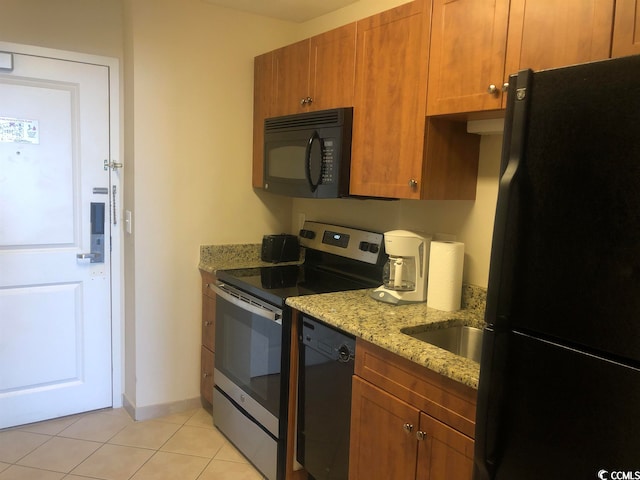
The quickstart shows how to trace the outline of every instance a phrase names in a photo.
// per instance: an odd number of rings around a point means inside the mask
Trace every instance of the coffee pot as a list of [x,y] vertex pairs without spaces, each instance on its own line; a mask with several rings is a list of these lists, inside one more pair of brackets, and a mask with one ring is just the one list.
[[427,301],[427,276],[431,236],[420,233],[403,230],[395,230],[384,233],[384,241],[386,253],[390,256],[383,268],[383,285],[371,292],[370,296],[375,299],[386,303],[399,304],[421,302]]

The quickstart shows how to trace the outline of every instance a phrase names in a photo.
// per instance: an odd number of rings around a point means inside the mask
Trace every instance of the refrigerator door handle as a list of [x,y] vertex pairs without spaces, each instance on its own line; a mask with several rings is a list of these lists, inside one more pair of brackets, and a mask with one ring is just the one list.
[[490,325],[484,329],[480,377],[476,417],[476,427],[474,453],[474,475],[473,480],[490,480],[494,478],[496,466],[500,448],[499,443],[501,425],[499,423],[501,411],[505,403],[504,390],[505,370],[507,363],[507,357],[506,341],[508,337],[508,332],[498,333]]
[[512,268],[517,257],[514,247],[517,243],[513,237],[518,237],[518,198],[517,179],[524,151],[527,123],[532,71],[523,69],[510,82],[516,87],[509,92],[509,98],[506,115],[507,119],[511,119],[509,131],[505,131],[505,141],[503,157],[508,159],[501,167],[502,174],[500,180],[494,227],[491,260],[485,318],[488,325],[497,325],[502,328],[508,327],[508,316],[510,312],[511,295],[513,287],[512,272],[506,270],[506,266]]

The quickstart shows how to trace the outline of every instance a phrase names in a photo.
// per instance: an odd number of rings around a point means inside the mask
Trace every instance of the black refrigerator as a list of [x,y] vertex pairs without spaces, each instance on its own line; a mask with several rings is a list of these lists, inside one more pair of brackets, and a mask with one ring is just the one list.
[[490,266],[476,424],[474,480],[593,479],[640,479],[640,55],[536,72],[525,70],[511,77],[506,114],[499,187]]

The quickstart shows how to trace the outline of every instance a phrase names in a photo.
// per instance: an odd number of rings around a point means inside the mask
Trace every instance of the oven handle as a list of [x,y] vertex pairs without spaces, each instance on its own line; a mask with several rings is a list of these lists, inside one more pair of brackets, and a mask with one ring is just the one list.
[[209,286],[217,295],[238,307],[272,321],[282,326],[282,311],[277,308],[277,312],[264,307],[249,296],[243,295],[238,291],[234,289],[233,291],[223,284],[209,284]]

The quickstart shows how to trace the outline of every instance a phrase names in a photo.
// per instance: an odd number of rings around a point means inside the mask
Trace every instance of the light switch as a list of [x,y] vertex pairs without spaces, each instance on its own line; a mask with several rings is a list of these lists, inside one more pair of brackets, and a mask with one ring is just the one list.
[[128,210],[125,210],[125,229],[126,233],[131,234],[132,234],[132,212]]

